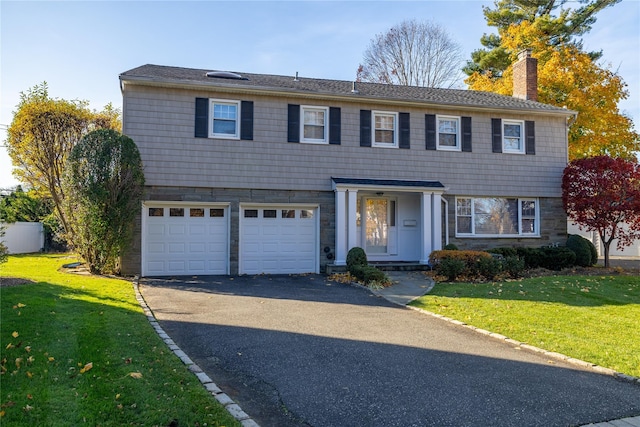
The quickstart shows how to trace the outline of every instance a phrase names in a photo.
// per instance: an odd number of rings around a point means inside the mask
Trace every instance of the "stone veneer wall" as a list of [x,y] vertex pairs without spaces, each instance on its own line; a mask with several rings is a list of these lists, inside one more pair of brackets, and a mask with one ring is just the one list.
[[468,238],[455,238],[455,196],[445,196],[448,202],[448,211],[449,243],[455,244],[460,250],[484,250],[497,247],[539,247],[552,244],[557,244],[564,245],[567,238],[567,217],[562,205],[562,198],[539,198],[539,208],[541,220],[540,229],[540,237],[504,238],[480,238],[476,237]]
[[[230,203],[230,273],[234,275],[238,274],[239,240],[239,203],[261,203],[282,204],[291,203],[320,205],[320,244],[318,249],[320,258],[320,272],[324,272],[327,264],[334,261],[327,258],[328,254],[335,255],[335,196],[333,191],[302,191],[239,189],[172,187],[147,187],[145,193],[144,200],[151,201],[212,202],[219,202]],[[122,274],[127,275],[141,274],[141,213],[136,218],[134,239],[128,253],[121,260]],[[325,252],[325,247],[329,247],[329,253]]]

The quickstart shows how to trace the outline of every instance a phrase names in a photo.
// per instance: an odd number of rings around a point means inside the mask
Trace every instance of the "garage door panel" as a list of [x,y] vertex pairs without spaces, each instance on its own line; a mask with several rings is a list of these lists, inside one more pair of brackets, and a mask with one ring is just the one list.
[[[195,206],[170,204],[160,208],[154,208],[145,209],[145,221],[143,233],[143,274],[148,276],[206,274],[228,274],[229,250],[228,233],[227,208]],[[163,210],[163,216],[151,216],[150,211],[157,215],[158,209]],[[170,216],[170,212],[176,213],[183,212],[187,215]],[[211,210],[217,217],[209,217]]]
[[[262,273],[277,274],[317,272],[317,220],[309,218],[301,218],[301,208],[266,207],[257,209],[253,208],[248,209],[252,217],[247,218],[241,211],[240,236],[240,274],[257,274]],[[312,216],[316,213],[317,209],[304,209],[310,211]],[[272,215],[276,211],[276,217],[265,217],[265,210],[267,215]]]
[[184,254],[185,252],[185,244],[183,243],[179,243],[173,242],[168,245],[168,253],[173,254]]

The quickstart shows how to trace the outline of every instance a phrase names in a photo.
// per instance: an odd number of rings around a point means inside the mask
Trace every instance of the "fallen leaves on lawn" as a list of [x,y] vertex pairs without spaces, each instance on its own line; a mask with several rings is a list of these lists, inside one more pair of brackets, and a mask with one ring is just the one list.
[[128,375],[131,377],[135,379],[141,379],[143,375],[139,372],[132,372]]
[[81,368],[79,372],[82,374],[92,369],[93,365],[92,362],[90,362],[86,364],[85,365],[83,368]]

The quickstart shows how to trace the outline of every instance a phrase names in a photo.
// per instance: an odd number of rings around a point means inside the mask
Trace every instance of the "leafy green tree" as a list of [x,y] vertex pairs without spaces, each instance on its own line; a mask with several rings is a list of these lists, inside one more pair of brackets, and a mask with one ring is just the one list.
[[[622,0],[579,0],[575,1],[563,0],[496,0],[493,8],[483,6],[483,12],[488,25],[497,28],[499,34],[484,34],[480,40],[484,48],[471,53],[472,60],[467,63],[464,71],[468,76],[478,73],[499,78],[512,62],[511,52],[503,46],[502,32],[507,30],[510,26],[528,22],[537,24],[543,36],[551,46],[556,46],[572,44],[582,51],[582,43],[576,38],[587,33],[596,20],[596,14],[606,8],[614,5]],[[591,59],[596,60],[601,56],[601,52],[590,52]]]
[[51,201],[38,196],[34,191],[24,192],[21,186],[17,186],[15,190],[7,196],[0,199],[0,221],[5,223],[24,222],[37,222],[41,221],[51,213]]
[[85,261],[92,272],[99,273],[117,272],[119,268],[119,258],[131,242],[135,216],[139,213],[144,184],[144,176],[142,162],[136,145],[132,139],[112,129],[100,129],[87,134],[73,149],[69,156],[63,182],[66,195],[64,209],[74,231],[73,246]]
[[15,168],[14,175],[21,181],[28,184],[40,195],[51,198],[55,208],[56,215],[66,233],[71,231],[62,209],[62,204],[65,196],[61,183],[65,162],[70,152],[83,136],[92,130],[105,127],[122,127],[119,123],[119,111],[108,105],[103,112],[90,111],[87,101],[54,99],[49,96],[47,83],[44,82],[22,93],[11,124],[8,129],[7,148]]

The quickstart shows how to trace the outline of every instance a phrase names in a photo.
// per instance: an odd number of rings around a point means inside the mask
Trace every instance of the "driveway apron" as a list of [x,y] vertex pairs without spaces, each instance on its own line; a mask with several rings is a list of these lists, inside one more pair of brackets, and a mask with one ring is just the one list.
[[431,316],[393,304],[365,289],[329,281],[322,275],[278,276],[259,275],[234,277],[222,276],[140,280],[140,290],[161,326],[184,352],[261,426],[520,426],[575,426],[640,415],[640,386],[521,349]]

